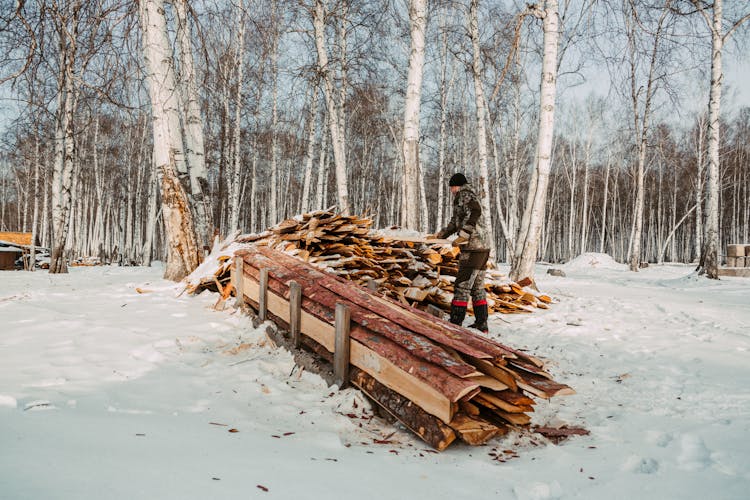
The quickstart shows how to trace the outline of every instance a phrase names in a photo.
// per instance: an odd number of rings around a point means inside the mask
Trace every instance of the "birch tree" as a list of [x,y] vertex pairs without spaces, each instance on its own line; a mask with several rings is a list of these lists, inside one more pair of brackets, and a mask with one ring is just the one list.
[[242,96],[244,79],[244,56],[245,34],[245,9],[243,0],[239,0],[237,6],[237,31],[236,64],[237,86],[235,99],[234,134],[234,158],[232,169],[229,200],[227,204],[229,211],[229,233],[234,233],[239,229],[240,201],[242,178],[241,131]]
[[183,156],[176,83],[171,48],[168,36],[163,0],[140,0],[139,9],[143,39],[143,46],[153,121],[153,163],[161,177],[162,212],[168,246],[168,256],[164,278],[178,281],[198,266],[201,259],[201,252],[199,248],[188,195],[180,180],[178,162]]
[[516,241],[515,255],[510,272],[511,279],[519,280],[525,277],[534,278],[534,266],[538,251],[542,224],[545,214],[547,189],[551,166],[557,74],[557,57],[560,25],[559,27],[558,0],[546,0],[543,7],[530,7],[534,16],[543,20],[544,48],[541,73],[540,90],[540,104],[536,160],[530,183],[525,207]]
[[209,205],[206,195],[208,185],[205,161],[203,126],[200,109],[200,101],[196,83],[196,79],[192,49],[190,23],[188,17],[188,0],[173,0],[177,21],[177,36],[180,48],[180,87],[184,116],[185,156],[189,172],[191,204],[195,215],[195,225],[199,243],[202,247],[209,243],[209,223],[207,206]]
[[[666,21],[670,12],[670,0],[666,1],[659,15],[655,26],[651,32],[644,28],[635,4],[630,0],[624,10],[626,31],[628,39],[627,43],[630,95],[632,106],[633,129],[637,153],[636,184],[636,195],[633,226],[630,248],[629,269],[637,272],[641,261],[645,192],[644,181],[650,124],[654,94],[658,88],[658,80],[664,79],[663,68],[657,75],[660,50],[660,46],[665,36]],[[647,72],[645,82],[641,82],[639,73],[638,36],[640,30],[652,41],[649,48]]]
[[49,273],[67,273],[67,265],[65,259],[66,244],[69,232],[75,153],[74,122],[74,113],[77,89],[74,83],[78,40],[79,16],[82,2],[75,2],[68,12],[57,11],[59,42],[59,64],[57,85],[58,91],[55,142],[55,157],[52,184],[52,206],[53,226]]
[[426,31],[428,0],[409,0],[409,15],[411,39],[411,43],[404,110],[404,122],[403,145],[404,167],[402,185],[404,196],[402,216],[402,224],[405,228],[415,230],[419,228],[420,210],[417,211],[419,188],[422,184],[419,165],[419,144],[420,106],[424,59],[425,55],[425,35]]
[[720,165],[720,159],[719,150],[721,137],[720,122],[722,85],[723,81],[722,54],[723,47],[726,41],[739,26],[750,18],[750,12],[739,19],[725,32],[723,24],[723,5],[722,0],[715,0],[711,6],[712,16],[708,13],[703,1],[691,0],[693,4],[705,21],[711,33],[711,78],[708,108],[708,174],[706,198],[706,214],[705,235],[700,266],[701,273],[712,279],[718,279],[719,255],[719,201],[720,189],[719,185]]
[[482,214],[491,244],[491,257],[494,261],[495,253],[495,241],[490,209],[489,175],[488,164],[488,156],[484,92],[482,80],[482,64],[480,47],[478,18],[479,0],[471,0],[469,16],[469,29],[472,42],[472,72],[475,94],[477,151],[479,163],[478,170],[478,180],[479,196],[482,207]]
[[349,213],[350,209],[345,152],[342,137],[343,132],[340,122],[340,114],[336,99],[332,70],[330,66],[325,31],[325,23],[326,11],[325,0],[315,0],[313,12],[313,23],[317,57],[318,70],[323,81],[327,112],[329,130],[331,137],[331,147],[334,159],[338,204],[339,210],[343,213]]
[[303,184],[303,189],[300,208],[301,213],[306,213],[310,208],[310,195],[312,184],[312,179],[315,144],[317,118],[320,92],[316,81],[311,83],[311,102],[308,109],[307,122],[307,126],[306,157]]

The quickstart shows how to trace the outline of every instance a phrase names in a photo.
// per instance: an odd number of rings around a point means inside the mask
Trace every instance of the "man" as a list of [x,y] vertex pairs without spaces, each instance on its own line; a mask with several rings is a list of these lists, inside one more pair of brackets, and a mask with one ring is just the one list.
[[458,236],[453,243],[461,248],[458,273],[454,285],[454,297],[451,304],[450,322],[461,325],[465,317],[469,298],[471,298],[476,322],[469,327],[487,333],[488,309],[484,284],[486,263],[490,254],[488,236],[482,215],[482,210],[477,196],[469,185],[465,176],[461,173],[456,173],[449,180],[450,190],[454,197],[452,217],[448,225],[436,234],[437,238],[443,239],[457,232]]

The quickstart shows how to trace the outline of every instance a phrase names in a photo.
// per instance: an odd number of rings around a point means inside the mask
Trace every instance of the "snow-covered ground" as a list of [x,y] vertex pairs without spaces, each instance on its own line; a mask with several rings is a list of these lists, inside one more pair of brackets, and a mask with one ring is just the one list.
[[330,389],[318,376],[296,369],[290,353],[272,346],[262,329],[254,329],[249,319],[231,311],[213,311],[216,295],[179,296],[176,285],[160,280],[161,268],[72,268],[70,275],[52,276],[46,273],[0,272],[0,499],[27,499],[400,498],[750,499],[750,279],[726,278],[718,282],[692,276],[690,267],[678,265],[653,266],[633,274],[601,255],[584,255],[563,267],[568,277],[550,277],[540,265],[537,278],[542,289],[560,300],[547,311],[492,319],[491,334],[504,342],[546,358],[555,377],[577,389],[577,395],[539,403],[533,423],[583,425],[592,433],[557,445],[513,434],[488,446],[473,448],[458,444],[441,454],[377,418],[356,391]]

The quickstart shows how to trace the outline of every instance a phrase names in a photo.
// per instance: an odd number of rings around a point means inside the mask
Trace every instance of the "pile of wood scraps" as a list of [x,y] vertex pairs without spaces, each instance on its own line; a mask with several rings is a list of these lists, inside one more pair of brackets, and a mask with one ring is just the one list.
[[[243,302],[258,310],[263,309],[273,321],[284,328],[296,323],[306,346],[323,357],[330,357],[335,350],[336,307],[344,304],[350,313],[350,350],[348,358],[352,368],[348,379],[383,408],[436,449],[443,450],[457,438],[476,446],[508,431],[509,426],[528,426],[537,399],[574,393],[571,388],[555,381],[536,357],[504,345],[481,334],[444,321],[418,309],[404,306],[400,295],[381,293],[351,283],[346,276],[335,276],[273,247],[279,242],[271,244],[255,246],[236,252],[232,283]],[[373,260],[372,266],[383,266],[369,252],[376,254],[365,235],[345,236],[364,240],[350,256]],[[297,320],[293,312],[292,287],[302,289]],[[351,244],[337,240],[326,240],[320,232],[310,236],[308,262],[315,256],[310,249],[315,240]],[[290,222],[284,232],[272,233],[274,238],[281,234],[298,236],[302,231]],[[305,229],[315,232],[319,226]],[[342,234],[352,234],[348,227]],[[344,224],[357,226],[346,219]]]
[[[433,306],[448,312],[453,294],[453,284],[458,268],[459,249],[446,240],[432,240],[372,230],[373,220],[365,216],[345,216],[330,210],[322,210],[288,219],[260,234],[238,236],[232,243],[232,250],[252,245],[269,247],[289,254],[343,278],[365,286],[402,303],[424,309]],[[537,308],[547,308],[551,298],[523,288],[532,281],[510,282],[495,270],[488,270],[486,284],[490,312],[511,313],[532,312]],[[227,252],[218,257],[215,271],[188,286],[188,291],[194,293],[206,288],[222,293],[229,280],[230,259],[233,252]]]

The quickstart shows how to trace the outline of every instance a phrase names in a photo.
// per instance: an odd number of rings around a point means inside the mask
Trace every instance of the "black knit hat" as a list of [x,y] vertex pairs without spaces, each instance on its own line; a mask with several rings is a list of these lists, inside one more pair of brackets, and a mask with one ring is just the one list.
[[462,186],[466,184],[468,182],[465,176],[461,173],[456,173],[450,178],[449,182],[449,186],[453,187],[454,186]]

